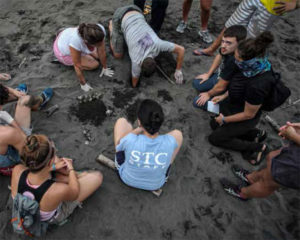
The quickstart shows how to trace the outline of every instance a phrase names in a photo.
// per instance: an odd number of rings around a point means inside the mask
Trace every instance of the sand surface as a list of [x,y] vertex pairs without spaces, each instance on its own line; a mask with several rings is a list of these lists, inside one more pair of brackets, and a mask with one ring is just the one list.
[[[241,158],[240,154],[211,146],[206,139],[211,131],[208,124],[209,114],[193,108],[191,102],[196,93],[192,88],[191,83],[193,77],[208,70],[213,58],[192,56],[192,50],[200,45],[204,46],[197,34],[199,23],[198,1],[194,1],[189,18],[190,30],[180,36],[175,30],[181,15],[181,0],[170,0],[166,18],[161,33],[162,38],[185,46],[186,50],[183,72],[186,84],[179,86],[169,84],[158,72],[148,79],[142,78],[139,88],[133,89],[129,87],[130,71],[130,63],[127,55],[121,60],[114,60],[107,45],[108,64],[116,70],[113,78],[98,78],[100,70],[84,73],[89,83],[93,86],[95,91],[103,93],[101,99],[89,104],[78,104],[76,97],[82,94],[73,68],[51,63],[52,57],[52,44],[57,30],[62,27],[75,26],[82,22],[101,22],[107,28],[108,22],[116,8],[132,2],[128,0],[54,0],[0,0],[0,72],[10,72],[14,77],[6,84],[13,87],[24,82],[29,85],[29,94],[36,94],[49,85],[54,88],[55,95],[47,107],[58,104],[60,109],[49,118],[42,112],[32,113],[32,120],[35,133],[43,133],[54,139],[60,155],[73,158],[77,169],[96,168],[104,174],[104,182],[101,188],[83,204],[83,209],[76,210],[66,225],[51,229],[43,239],[168,239],[188,239],[269,240],[300,239],[300,201],[299,191],[282,189],[266,199],[255,199],[244,203],[225,194],[219,183],[219,178],[227,176],[237,183],[229,168],[234,161],[251,170],[256,169]],[[171,170],[171,175],[160,199],[145,191],[132,189],[124,185],[113,171],[97,163],[95,159],[102,152],[110,158],[114,156],[113,137],[113,126],[117,118],[124,116],[135,122],[136,103],[143,98],[153,98],[162,104],[166,117],[161,133],[177,128],[183,132],[184,144]],[[281,71],[284,81],[292,91],[292,102],[300,97],[299,64],[300,59],[299,46],[300,19],[298,10],[279,20],[272,29],[276,39],[270,51],[270,55],[274,68]],[[9,220],[11,213],[10,206],[9,178],[0,176],[0,239],[20,239],[12,230]],[[216,37],[226,20],[236,8],[239,1],[214,0],[210,19],[209,28]],[[287,120],[300,121],[300,104],[285,109],[281,108],[270,114],[282,125]],[[282,142],[266,122],[261,121],[260,127],[270,132],[267,142],[274,149],[280,147]],[[168,60],[169,56],[164,56],[161,61],[161,65],[169,74],[174,71],[174,61]],[[83,129],[90,131],[92,141],[86,146]],[[113,111],[112,116],[104,116],[106,108]],[[85,115],[79,114],[78,109],[84,111]]]

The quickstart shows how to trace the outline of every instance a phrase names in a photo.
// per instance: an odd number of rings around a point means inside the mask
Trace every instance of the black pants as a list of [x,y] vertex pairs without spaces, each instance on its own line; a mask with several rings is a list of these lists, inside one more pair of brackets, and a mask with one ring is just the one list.
[[[152,0],[152,5],[151,18],[150,25],[155,32],[158,33],[160,30],[164,20],[167,7],[168,7],[169,0]],[[134,4],[137,5],[143,12],[145,1],[146,0],[134,0]]]
[[[252,119],[240,122],[231,123],[225,124],[221,126],[216,127],[215,121],[216,120],[212,119],[211,125],[214,131],[212,133],[209,137],[210,143],[216,146],[225,148],[241,152],[244,158],[249,159],[252,153],[261,150],[263,145],[260,143],[253,142],[259,130],[255,128],[255,127],[259,121],[261,113],[259,111],[256,116]],[[225,116],[229,115],[231,106],[228,101],[221,104],[221,111]]]

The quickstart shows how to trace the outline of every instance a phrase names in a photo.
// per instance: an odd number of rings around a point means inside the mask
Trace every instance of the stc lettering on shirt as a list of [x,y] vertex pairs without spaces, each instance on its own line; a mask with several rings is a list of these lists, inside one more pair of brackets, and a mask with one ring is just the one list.
[[153,152],[144,152],[142,153],[138,151],[133,150],[131,153],[129,161],[130,164],[138,166],[138,167],[149,168],[153,167],[153,169],[155,169],[159,167],[163,168],[162,169],[166,167],[167,157],[168,157],[168,153],[160,153],[156,154]]

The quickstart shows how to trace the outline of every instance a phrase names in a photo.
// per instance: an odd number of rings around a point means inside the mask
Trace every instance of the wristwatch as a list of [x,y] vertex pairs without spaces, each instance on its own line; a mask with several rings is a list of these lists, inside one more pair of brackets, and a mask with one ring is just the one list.
[[225,124],[226,124],[225,117],[226,116],[222,116],[222,125]]

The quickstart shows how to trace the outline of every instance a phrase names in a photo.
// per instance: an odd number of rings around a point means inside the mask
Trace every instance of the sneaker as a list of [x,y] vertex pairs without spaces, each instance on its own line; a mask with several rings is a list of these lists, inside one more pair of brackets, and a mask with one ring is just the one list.
[[28,93],[28,89],[26,84],[22,83],[21,85],[20,83],[16,89],[17,91],[27,94]]
[[86,83],[87,84],[81,85],[80,85],[82,90],[86,92],[87,92],[93,89],[90,85]]
[[227,180],[227,179],[224,178],[220,180],[220,182],[223,187],[223,188],[228,194],[237,198],[244,201],[246,201],[249,199],[244,198],[239,194],[241,194],[240,187],[234,184]]
[[51,88],[47,88],[45,89],[44,89],[40,96],[40,98],[41,96],[43,100],[40,106],[40,108],[42,108],[49,102],[53,95],[53,89]]
[[212,37],[210,36],[212,35],[210,35],[208,30],[204,30],[204,31],[199,30],[198,33],[199,35],[205,43],[212,43],[213,41]]
[[184,31],[187,27],[187,24],[182,20],[179,24],[176,29],[176,31],[180,33],[184,33]]
[[250,185],[250,183],[246,176],[246,174],[247,176],[250,172],[244,169],[238,165],[237,164],[233,164],[235,165],[232,165],[231,169],[234,175],[240,179],[248,185]]

